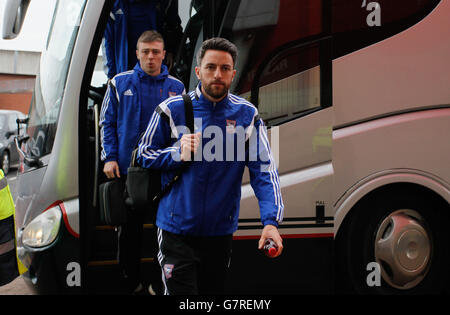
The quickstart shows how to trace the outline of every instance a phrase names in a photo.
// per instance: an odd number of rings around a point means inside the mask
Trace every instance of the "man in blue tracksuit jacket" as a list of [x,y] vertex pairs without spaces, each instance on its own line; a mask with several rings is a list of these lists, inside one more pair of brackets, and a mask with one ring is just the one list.
[[[115,76],[109,83],[102,107],[100,121],[102,128],[101,130],[102,142],[101,158],[103,162],[117,161],[120,170],[120,174],[126,174],[131,161],[131,153],[136,145],[140,135],[145,131],[151,116],[157,105],[170,96],[179,95],[183,94],[185,90],[182,82],[168,74],[167,67],[161,63],[161,60],[155,60],[154,67],[159,70],[153,75],[148,74],[143,70],[141,64],[146,61],[138,62],[132,70],[121,73]],[[150,42],[140,44],[145,45]]]
[[[259,201],[261,220],[264,226],[259,245],[260,250],[267,238],[271,238],[277,243],[279,256],[282,249],[282,241],[277,228],[283,217],[283,205],[277,169],[271,153],[263,122],[259,117],[257,109],[249,102],[228,92],[236,71],[234,67],[237,51],[233,43],[221,38],[214,38],[204,42],[197,56],[196,76],[201,80],[196,90],[189,93],[193,103],[195,129],[192,133],[179,127],[185,125],[184,101],[180,96],[169,98],[158,106],[139,145],[138,160],[143,167],[160,169],[162,173],[162,184],[169,182],[179,168],[189,161],[191,152],[196,152],[194,160],[186,169],[167,195],[161,199],[157,213],[158,239],[160,250],[158,256],[163,272],[166,294],[218,294],[224,292],[225,278],[230,262],[232,234],[237,229],[240,203],[242,178],[245,166],[249,167],[251,184]],[[245,139],[250,139],[248,151],[243,146]]]
[[[133,70],[118,74],[109,82],[108,87],[103,103],[100,118],[102,147],[101,158],[104,163],[104,172],[109,179],[118,177],[125,180],[133,149],[137,145],[139,137],[145,130],[156,106],[168,97],[185,93],[184,86],[182,82],[169,75],[166,66],[162,64],[165,52],[163,38],[159,33],[152,31],[145,31],[138,40],[137,56],[139,60]],[[128,216],[127,223],[121,227],[119,237],[119,260],[127,279],[126,284],[131,292],[139,286],[139,280],[140,250],[144,212],[131,211]]]
[[165,40],[166,58],[166,63],[170,65],[172,57],[175,53],[182,36],[181,20],[178,14],[178,0],[115,0],[113,7],[110,14],[104,35],[104,46],[106,59],[107,75],[109,79],[113,78],[116,74],[130,70],[137,62],[135,51],[138,37],[146,30],[155,30],[162,34]]

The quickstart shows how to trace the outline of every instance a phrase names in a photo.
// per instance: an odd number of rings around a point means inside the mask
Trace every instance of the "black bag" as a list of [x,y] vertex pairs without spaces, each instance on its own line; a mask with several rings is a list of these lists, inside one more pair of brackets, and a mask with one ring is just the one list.
[[100,223],[103,224],[116,226],[121,225],[126,222],[126,211],[124,201],[124,196],[125,184],[123,180],[118,179],[114,179],[114,180],[103,183],[99,186],[99,196],[100,218]]
[[[180,168],[174,177],[165,187],[161,187],[161,174],[159,170],[144,168],[139,166],[136,160],[138,147],[136,146],[132,153],[131,162],[128,172],[126,183],[126,192],[127,196],[126,200],[126,204],[136,209],[141,209],[149,207],[156,210],[160,199],[166,194],[180,177],[182,173],[188,164],[187,162],[184,167]],[[193,132],[194,128],[192,102],[188,94],[184,94],[183,98],[185,105],[185,115],[187,127]]]
[[127,171],[128,173],[126,181],[126,193],[127,197],[125,203],[135,209],[142,209],[145,207],[157,207],[157,197],[161,191],[161,175],[159,170],[150,169],[144,168],[139,166],[136,160],[137,151],[137,147],[132,153],[131,164]]

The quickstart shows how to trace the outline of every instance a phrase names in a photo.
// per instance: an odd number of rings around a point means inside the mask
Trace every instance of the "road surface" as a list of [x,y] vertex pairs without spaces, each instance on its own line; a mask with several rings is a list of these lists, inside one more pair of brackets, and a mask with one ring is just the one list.
[[0,286],[0,295],[31,295],[33,294],[29,288],[26,285],[22,277],[19,277],[15,279],[15,280],[8,284],[3,286]]

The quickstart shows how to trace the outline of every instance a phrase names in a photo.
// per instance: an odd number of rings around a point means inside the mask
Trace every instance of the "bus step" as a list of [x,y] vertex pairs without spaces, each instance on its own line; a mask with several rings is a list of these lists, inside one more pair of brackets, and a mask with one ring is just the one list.
[[[117,230],[115,227],[106,225],[100,225],[95,227],[92,236],[92,243],[91,241],[89,260],[94,261],[109,261],[117,258],[118,244],[119,239]],[[143,226],[141,256],[144,257],[154,257],[158,250],[158,245],[156,239],[156,231],[153,224],[144,224]]]
[[[117,259],[112,259],[110,260],[100,260],[90,261],[88,262],[88,266],[98,266],[117,265],[119,263]],[[154,258],[150,257],[144,257],[146,258],[141,258],[141,264],[148,263],[152,263],[156,260]]]
[[[131,294],[127,291],[126,284],[122,275],[123,273],[117,261],[113,260],[109,260],[107,261],[92,261],[88,263],[87,276],[88,281],[86,286],[87,294]],[[161,278],[161,271],[157,261],[152,258],[143,258],[141,261],[141,282],[146,289],[150,284],[160,280]]]
[[[116,226],[106,225],[96,225],[95,228],[96,231],[114,231],[118,228]],[[144,223],[143,226],[144,230],[147,230],[152,229],[155,227],[154,224],[148,223]]]

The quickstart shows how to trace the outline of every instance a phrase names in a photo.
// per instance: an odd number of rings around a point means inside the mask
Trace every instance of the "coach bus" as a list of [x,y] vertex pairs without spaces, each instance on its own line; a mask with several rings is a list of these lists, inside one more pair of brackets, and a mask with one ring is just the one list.
[[[176,53],[172,74],[182,80],[188,90],[193,90],[197,83],[194,73],[196,51],[203,40],[216,36],[228,38],[238,46],[237,74],[230,91],[253,102],[268,127],[270,141],[278,166],[285,210],[283,223],[279,227],[284,246],[283,254],[275,259],[267,259],[256,249],[261,230],[258,205],[246,172],[242,184],[239,229],[235,232],[228,292],[235,294],[367,293],[390,294],[440,293],[448,291],[449,239],[446,225],[449,221],[450,179],[450,1],[446,0],[209,0],[178,0],[178,9],[183,27],[183,38]],[[27,136],[16,141],[23,155],[17,182],[16,211],[19,259],[29,268],[24,280],[38,293],[121,293],[119,267],[116,259],[117,228],[100,223],[98,205],[98,186],[104,179],[99,154],[98,118],[106,76],[101,65],[101,43],[113,1],[95,0],[52,0],[54,13],[46,46],[42,54],[27,125]],[[23,16],[29,1],[9,1],[2,37],[14,38],[28,18]],[[143,273],[148,282],[156,264],[152,223],[146,223],[141,261]]]

